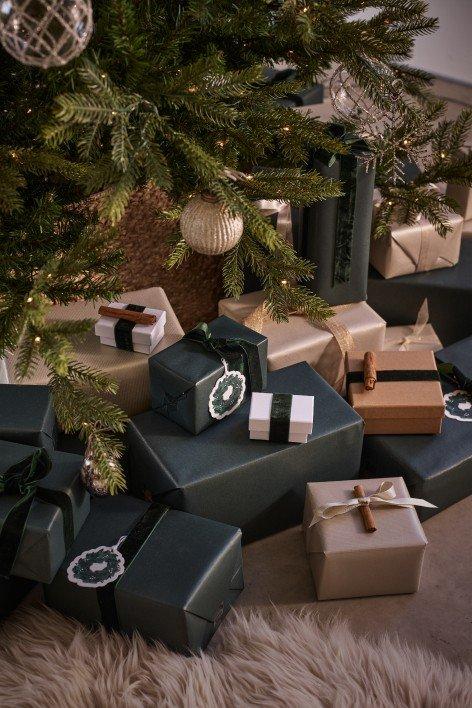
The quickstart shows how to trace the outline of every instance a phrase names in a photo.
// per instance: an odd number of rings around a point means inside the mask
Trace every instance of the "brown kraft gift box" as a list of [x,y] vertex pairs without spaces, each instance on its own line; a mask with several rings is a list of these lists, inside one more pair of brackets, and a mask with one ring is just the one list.
[[365,422],[365,434],[436,434],[441,432],[442,420],[444,416],[444,400],[433,351],[384,351],[373,353],[377,376],[374,390],[366,390],[363,380],[364,356],[365,352],[351,352],[346,355],[348,401]]
[[308,559],[314,580],[318,600],[335,599],[416,592],[419,588],[423,559],[427,541],[414,507],[376,506],[372,509],[377,529],[374,534],[366,532],[359,509],[354,508],[348,512],[326,519],[322,519],[310,527],[317,508],[330,503],[347,501],[354,497],[353,488],[355,484],[362,484],[366,495],[373,494],[383,482],[392,482],[397,498],[409,498],[409,494],[403,478],[394,478],[308,483],[303,524]]

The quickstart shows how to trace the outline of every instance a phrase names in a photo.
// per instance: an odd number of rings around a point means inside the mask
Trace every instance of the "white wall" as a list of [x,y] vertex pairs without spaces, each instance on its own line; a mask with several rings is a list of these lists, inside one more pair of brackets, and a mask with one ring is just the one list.
[[440,27],[436,33],[417,38],[413,57],[410,62],[411,65],[424,69],[436,75],[472,85],[472,0],[429,0],[429,15],[438,18]]

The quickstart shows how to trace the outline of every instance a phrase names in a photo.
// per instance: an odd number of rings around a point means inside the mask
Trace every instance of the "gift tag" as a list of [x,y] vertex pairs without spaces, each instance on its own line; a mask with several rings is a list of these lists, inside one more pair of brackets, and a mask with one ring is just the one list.
[[466,391],[462,390],[457,390],[444,395],[445,411],[445,415],[450,418],[464,422],[472,422],[472,395]]
[[237,371],[229,370],[226,360],[222,359],[224,367],[224,373],[216,382],[210,394],[209,401],[209,410],[212,417],[219,420],[229,415],[238,408],[244,398],[246,387],[246,379],[244,375]]
[[125,567],[125,562],[123,556],[118,549],[120,545],[127,536],[122,536],[116,545],[112,546],[102,546],[87,550],[72,560],[68,567],[67,572],[68,580],[82,587],[91,588],[96,588],[103,587],[114,581],[124,573]]

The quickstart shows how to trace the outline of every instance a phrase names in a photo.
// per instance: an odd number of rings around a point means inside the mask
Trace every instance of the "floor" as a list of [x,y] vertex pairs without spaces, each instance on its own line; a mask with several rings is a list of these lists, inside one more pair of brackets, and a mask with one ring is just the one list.
[[305,553],[301,528],[293,528],[244,547],[244,563],[246,587],[238,602],[239,606],[247,608],[273,605],[316,612],[322,617],[330,617],[335,613],[348,620],[355,632],[379,634],[396,632],[401,639],[428,647],[435,653],[441,653],[453,661],[472,664],[472,495],[425,522],[424,527],[428,542],[420,590],[415,594],[317,602]]

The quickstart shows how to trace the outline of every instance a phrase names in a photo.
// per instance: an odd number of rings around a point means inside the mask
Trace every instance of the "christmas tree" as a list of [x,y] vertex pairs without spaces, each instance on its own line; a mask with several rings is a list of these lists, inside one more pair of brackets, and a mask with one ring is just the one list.
[[[333,63],[340,63],[376,103],[386,100],[375,80],[372,61],[389,67],[416,103],[399,100],[401,115],[421,115],[428,103],[426,76],[399,63],[410,56],[415,36],[435,30],[436,21],[426,17],[426,3],[421,0],[332,0],[325,2],[290,0],[231,2],[224,0],[156,1],[114,0],[94,2],[95,30],[85,54],[63,68],[44,71],[24,67],[2,52],[0,85],[3,131],[1,179],[0,354],[21,344],[19,376],[27,376],[40,356],[48,363],[59,421],[67,431],[80,430],[89,442],[89,455],[112,492],[123,485],[118,444],[112,434],[121,431],[126,417],[116,407],[100,398],[100,392],[113,390],[113,383],[74,362],[71,338],[87,330],[91,322],[51,323],[46,319],[49,305],[81,299],[112,298],[119,288],[115,275],[120,255],[113,245],[110,227],[119,222],[134,189],[150,183],[170,194],[174,207],[162,216],[174,220],[176,229],[167,265],[174,267],[191,255],[191,249],[179,232],[179,215],[195,194],[208,193],[245,224],[242,238],[224,257],[223,272],[226,294],[238,296],[242,291],[244,268],[248,266],[262,279],[270,314],[282,320],[294,309],[316,320],[331,315],[330,307],[305,286],[314,266],[301,258],[260,213],[254,201],[275,198],[299,206],[342,194],[342,185],[305,168],[311,151],[322,148],[333,154],[346,152],[346,146],[331,137],[320,121],[281,105],[280,99],[321,78]],[[268,81],[263,69],[284,61],[297,69],[296,78],[280,82]],[[97,194],[102,225],[98,227],[96,212],[85,205],[87,196]],[[378,10],[370,20],[355,15],[368,5]]]

